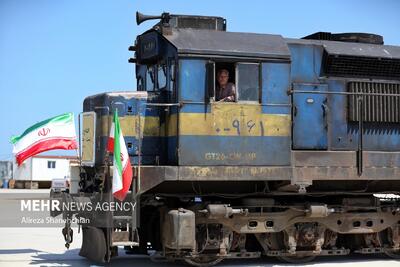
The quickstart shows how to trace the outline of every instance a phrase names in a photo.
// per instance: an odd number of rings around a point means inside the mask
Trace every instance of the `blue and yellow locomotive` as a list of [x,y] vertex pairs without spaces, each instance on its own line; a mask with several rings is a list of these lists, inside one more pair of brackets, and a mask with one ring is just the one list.
[[[159,23],[139,36],[130,48],[136,55],[128,61],[136,64],[137,91],[104,93],[85,98],[82,117],[82,168],[79,192],[96,195],[110,192],[111,156],[105,152],[113,112],[117,109],[134,172],[134,182],[131,193],[126,200],[136,204],[131,214],[103,214],[96,219],[108,221],[107,226],[83,226],[82,255],[100,261],[109,261],[119,244],[132,253],[146,253],[149,245],[157,252],[152,256],[176,260],[183,260],[195,266],[210,266],[228,258],[255,258],[263,255],[277,257],[290,262],[304,262],[321,255],[346,255],[350,253],[384,253],[393,257],[400,256],[400,203],[398,197],[400,188],[400,47],[384,45],[382,36],[360,33],[336,34],[321,32],[299,39],[284,38],[279,35],[227,32],[225,19],[218,17],[171,15],[167,13],[154,17],[137,13],[137,23],[150,19],[160,19]],[[235,102],[218,101],[219,90],[217,75],[224,68],[235,90]]]

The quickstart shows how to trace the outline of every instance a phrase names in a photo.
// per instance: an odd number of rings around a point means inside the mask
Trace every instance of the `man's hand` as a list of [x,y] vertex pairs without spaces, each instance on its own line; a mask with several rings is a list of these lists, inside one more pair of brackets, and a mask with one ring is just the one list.
[[234,102],[235,98],[234,100],[234,96],[228,96],[224,98],[217,101],[218,102]]
[[234,100],[234,96],[228,96],[224,98],[223,101],[226,102],[233,102]]

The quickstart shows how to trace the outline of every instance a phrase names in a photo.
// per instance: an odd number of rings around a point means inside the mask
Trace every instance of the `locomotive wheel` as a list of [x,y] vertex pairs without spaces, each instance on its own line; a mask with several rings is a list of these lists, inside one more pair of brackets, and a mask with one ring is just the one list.
[[[397,241],[400,236],[400,231],[398,227],[400,226],[395,227],[397,228],[388,228],[387,231],[381,233],[380,237],[386,240],[388,240],[385,238],[389,237],[389,239],[394,239],[393,235],[397,236],[395,238]],[[385,253],[388,257],[395,259],[400,259],[400,252],[399,250],[395,251],[391,251],[385,250],[384,254]],[[393,245],[393,241],[387,241],[389,244]],[[385,234],[382,234],[383,233]]]
[[[297,264],[310,262],[314,260],[316,256],[299,256],[293,255],[295,256],[277,256],[276,258],[283,262],[292,263]],[[279,250],[283,248],[284,247],[284,243],[283,242],[284,236],[282,232],[279,233],[271,234],[270,239],[271,249],[275,250]]]
[[282,261],[284,262],[297,264],[301,263],[305,263],[313,261],[316,257],[317,256],[278,256],[277,258]]
[[198,257],[192,258],[184,259],[185,262],[193,266],[200,267],[208,267],[213,266],[219,263],[224,259],[216,256],[211,256],[203,255]]
[[105,262],[105,256],[107,251],[106,244],[106,239],[104,233],[102,229],[95,227],[89,226],[87,227],[82,227],[82,231],[83,235],[82,240],[82,246],[79,255],[93,261],[103,263],[101,262]]
[[400,251],[395,252],[391,251],[385,251],[384,253],[389,257],[395,259],[400,259]]

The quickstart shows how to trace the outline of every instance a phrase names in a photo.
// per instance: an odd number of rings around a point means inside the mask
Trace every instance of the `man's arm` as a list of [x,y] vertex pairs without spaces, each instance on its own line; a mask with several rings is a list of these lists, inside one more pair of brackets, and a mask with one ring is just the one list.
[[229,94],[228,96],[224,98],[225,100],[223,101],[230,102],[234,102],[236,98],[236,89],[234,84],[230,84],[232,85],[228,88],[229,90]]
[[228,90],[228,96],[225,97],[219,100],[218,102],[234,102],[236,98],[236,92],[235,85],[231,83],[230,86],[229,86],[225,89]]

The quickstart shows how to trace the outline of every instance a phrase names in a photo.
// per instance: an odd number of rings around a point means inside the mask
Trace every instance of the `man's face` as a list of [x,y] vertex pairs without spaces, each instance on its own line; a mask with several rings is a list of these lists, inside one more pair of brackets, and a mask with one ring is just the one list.
[[220,86],[223,86],[227,84],[228,83],[229,75],[225,72],[221,72],[220,74],[219,72],[218,78],[218,82]]

